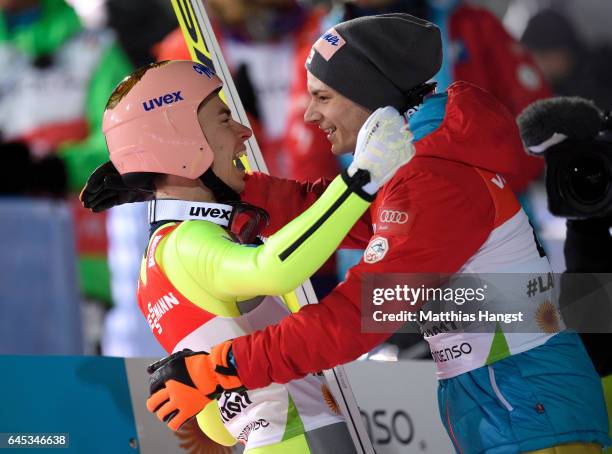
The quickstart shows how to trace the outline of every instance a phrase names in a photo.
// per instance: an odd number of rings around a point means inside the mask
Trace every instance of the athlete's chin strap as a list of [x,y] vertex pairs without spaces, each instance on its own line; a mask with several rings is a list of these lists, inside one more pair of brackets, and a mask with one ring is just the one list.
[[243,202],[229,202],[225,204],[210,202],[201,202],[170,199],[157,199],[151,201],[149,205],[149,220],[151,224],[162,221],[173,221],[202,220],[214,223],[223,227],[233,233],[238,241],[243,244],[255,244],[256,240],[268,223],[269,216],[265,210]]
[[229,228],[233,214],[234,208],[230,205],[211,202],[200,202],[169,199],[156,199],[149,202],[149,221],[151,224],[162,221],[204,220],[224,227]]
[[200,181],[212,192],[216,200],[221,203],[228,202],[235,202],[240,201],[240,195],[224,182],[213,172],[212,167],[209,167],[204,174],[199,177]]
[[237,238],[240,243],[245,244],[251,244],[258,240],[257,238],[269,223],[269,215],[265,210],[247,203],[241,202],[239,194],[235,191],[215,174],[211,166],[205,173],[199,177],[200,181],[212,192],[216,201],[222,204],[228,204],[232,209],[229,225],[229,229]]

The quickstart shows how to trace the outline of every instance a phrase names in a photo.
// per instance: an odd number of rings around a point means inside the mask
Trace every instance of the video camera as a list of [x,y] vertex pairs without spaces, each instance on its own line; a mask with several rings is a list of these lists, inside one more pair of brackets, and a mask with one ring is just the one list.
[[604,113],[597,108],[593,102],[577,97],[558,97],[535,102],[526,108],[517,119],[522,139],[529,153],[539,156],[543,156],[546,162],[546,185],[549,209],[553,215],[570,218],[600,218],[612,214],[612,116],[610,112]]

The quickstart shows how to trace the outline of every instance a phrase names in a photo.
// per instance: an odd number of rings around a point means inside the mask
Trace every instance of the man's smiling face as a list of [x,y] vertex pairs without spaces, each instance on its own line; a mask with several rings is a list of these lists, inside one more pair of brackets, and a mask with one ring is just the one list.
[[354,152],[359,130],[371,113],[370,111],[345,97],[308,72],[307,77],[308,90],[311,98],[303,119],[308,123],[315,124],[327,134],[327,139],[331,142],[332,152],[337,155]]

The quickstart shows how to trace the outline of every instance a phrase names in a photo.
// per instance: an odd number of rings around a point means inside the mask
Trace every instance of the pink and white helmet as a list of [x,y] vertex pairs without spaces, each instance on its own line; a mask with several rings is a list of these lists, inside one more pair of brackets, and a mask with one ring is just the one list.
[[121,175],[137,172],[153,172],[197,179],[211,166],[214,156],[198,122],[197,111],[202,101],[222,87],[222,82],[216,75],[214,69],[193,61],[181,60],[156,63],[140,68],[127,77],[116,87],[108,101],[103,118],[103,129],[111,160]]

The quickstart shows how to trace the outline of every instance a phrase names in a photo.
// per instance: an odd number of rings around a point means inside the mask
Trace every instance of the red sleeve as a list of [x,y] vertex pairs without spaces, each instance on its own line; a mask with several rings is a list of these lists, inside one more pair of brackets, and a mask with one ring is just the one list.
[[[264,236],[269,236],[284,226],[312,205],[325,190],[331,180],[321,179],[314,182],[300,182],[293,180],[279,178],[258,172],[247,175],[245,188],[241,195],[241,200],[266,210],[270,216],[270,223],[263,233]],[[366,245],[372,231],[370,214],[368,210],[357,222],[343,241],[340,247],[349,248],[362,248]]]
[[[455,80],[463,80],[473,83],[490,92],[516,117],[523,109],[534,101],[552,96],[551,91],[537,66],[525,48],[510,36],[498,19],[486,9],[463,4],[456,10],[451,19],[450,26],[451,39],[455,42],[459,42],[466,48],[458,57],[453,69]],[[510,185],[517,194],[524,191],[530,183],[540,175],[544,168],[544,160],[521,153],[521,172],[514,175],[505,175]]]
[[367,273],[456,272],[474,254],[487,238],[493,225],[494,213],[493,204],[481,179],[472,168],[444,160],[438,167],[454,175],[452,180],[418,169],[419,165],[413,162],[410,176],[398,179],[397,175],[385,189],[377,211],[392,210],[408,213],[409,221],[404,224],[380,225],[374,238],[384,237],[389,245],[383,258],[375,263],[361,262],[350,270],[345,281],[318,304],[304,307],[297,313],[286,318],[278,324],[235,340],[233,348],[240,377],[247,388],[263,387],[272,382],[284,383],[355,359],[386,339],[391,333],[362,333],[361,326],[360,298],[362,275]]

